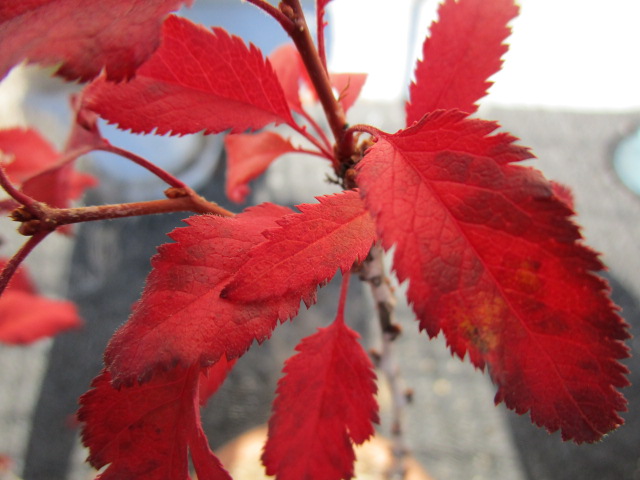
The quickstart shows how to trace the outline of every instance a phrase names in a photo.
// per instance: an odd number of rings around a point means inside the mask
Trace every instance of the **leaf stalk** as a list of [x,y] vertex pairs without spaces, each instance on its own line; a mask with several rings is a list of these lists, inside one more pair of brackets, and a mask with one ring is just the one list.
[[187,188],[189,187],[180,180],[165,170],[159,167],[148,160],[133,153],[105,142],[105,144],[94,149],[97,150],[104,151],[118,155],[131,161],[144,168],[155,175],[170,186],[177,188]]

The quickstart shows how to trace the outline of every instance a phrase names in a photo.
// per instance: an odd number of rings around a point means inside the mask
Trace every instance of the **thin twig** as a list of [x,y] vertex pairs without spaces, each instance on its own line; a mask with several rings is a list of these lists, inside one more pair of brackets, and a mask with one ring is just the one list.
[[295,152],[310,155],[316,156],[321,158],[326,159],[327,157],[325,153],[319,152],[315,150],[312,150],[298,147],[294,149]]
[[25,206],[27,209],[32,210],[33,206],[37,201],[28,195],[25,194],[13,185],[6,172],[3,166],[0,163],[0,185],[14,200],[20,204]]
[[308,112],[303,109],[301,113],[305,119],[318,134],[320,138],[325,145],[328,151],[332,151],[332,146],[330,141],[322,128]]
[[51,231],[42,231],[30,237],[16,253],[7,263],[0,274],[0,296],[8,285],[10,280],[13,276],[20,265],[29,254]]
[[334,162],[334,155],[332,155],[330,150],[325,147],[312,135],[307,131],[306,126],[301,126],[295,123],[293,124],[287,124],[292,128],[310,142],[317,148],[320,150],[322,156]]
[[37,172],[34,176],[42,175],[47,172],[51,172],[57,170],[61,168],[67,164],[77,160],[80,156],[85,155],[96,149],[96,145],[83,145],[83,146],[64,152],[53,165],[41,171]]
[[98,147],[95,149],[115,154],[126,158],[144,168],[152,173],[172,187],[179,188],[187,188],[187,185],[170,173],[144,158],[126,150],[109,144],[104,144],[106,145]]
[[383,372],[391,393],[391,432],[393,460],[386,477],[393,480],[403,480],[406,476],[406,458],[408,450],[404,436],[405,412],[409,399],[396,357],[393,341],[400,335],[400,329],[395,319],[395,298],[384,268],[384,251],[380,245],[375,245],[371,250],[368,258],[362,265],[360,277],[369,284],[377,310],[380,325],[382,332],[382,346],[377,367]]
[[93,221],[185,211],[197,213],[206,213],[229,217],[235,214],[221,207],[215,203],[209,202],[192,192],[185,193],[183,189],[178,189],[170,194],[170,198],[157,200],[138,202],[69,208],[55,208],[42,203],[36,203],[29,209],[18,208],[12,212],[11,218],[22,223],[18,230],[21,234],[30,236],[45,231],[51,231],[65,225]]

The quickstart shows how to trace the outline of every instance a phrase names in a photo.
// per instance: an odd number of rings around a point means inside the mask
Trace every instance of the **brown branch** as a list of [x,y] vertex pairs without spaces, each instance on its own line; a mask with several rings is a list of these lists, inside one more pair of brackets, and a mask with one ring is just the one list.
[[392,452],[393,460],[386,477],[395,480],[403,480],[406,476],[406,457],[409,451],[404,437],[405,409],[409,402],[410,397],[404,383],[396,357],[393,341],[397,338],[401,331],[395,319],[395,308],[396,302],[394,294],[384,268],[384,251],[380,245],[375,245],[371,250],[368,257],[361,267],[360,278],[369,284],[374,300],[382,333],[382,348],[377,360],[378,368],[383,372],[391,393],[392,402],[391,413],[391,428]]
[[184,211],[213,214],[223,216],[233,216],[233,213],[212,202],[207,201],[190,190],[170,188],[165,192],[169,198],[158,200],[139,202],[70,208],[57,208],[38,202],[27,207],[19,207],[10,214],[12,219],[22,223],[18,230],[21,234],[29,236],[44,232],[50,232],[64,225],[92,221],[130,217]]
[[23,261],[36,246],[51,232],[49,231],[43,231],[35,234],[29,238],[7,263],[0,273],[0,296],[8,285],[9,282]]
[[300,54],[311,81],[315,89],[331,129],[337,145],[336,153],[338,157],[336,164],[343,163],[343,159],[350,159],[354,149],[353,134],[346,131],[348,126],[343,108],[334,96],[328,73],[317,50],[309,29],[299,0],[284,0],[280,7],[281,11],[290,18],[295,27],[288,32]]

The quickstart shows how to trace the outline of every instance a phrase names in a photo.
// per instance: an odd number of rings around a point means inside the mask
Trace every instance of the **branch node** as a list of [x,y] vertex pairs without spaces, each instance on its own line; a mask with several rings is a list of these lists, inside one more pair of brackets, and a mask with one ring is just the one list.
[[34,220],[23,221],[21,225],[19,226],[17,231],[22,235],[27,236],[33,236],[38,232],[42,230],[42,222],[37,219],[32,219]]
[[415,393],[413,389],[411,388],[407,388],[405,391],[405,398],[408,404],[412,404],[413,402]]
[[396,340],[401,334],[402,333],[402,329],[400,325],[395,323],[393,324],[386,325],[383,332],[389,335],[389,340],[392,341]]
[[190,196],[190,192],[187,189],[179,187],[168,187],[164,192],[165,196],[170,199],[181,198]]
[[373,363],[376,368],[378,368],[381,362],[382,356],[380,352],[378,350],[374,349],[369,349],[369,354]]
[[281,1],[279,5],[279,8],[282,13],[290,20],[295,23],[296,21],[296,16],[294,11],[292,7],[288,5]]
[[9,218],[14,221],[21,222],[26,222],[32,220],[36,218],[32,212],[24,206],[20,206],[12,211],[9,215]]

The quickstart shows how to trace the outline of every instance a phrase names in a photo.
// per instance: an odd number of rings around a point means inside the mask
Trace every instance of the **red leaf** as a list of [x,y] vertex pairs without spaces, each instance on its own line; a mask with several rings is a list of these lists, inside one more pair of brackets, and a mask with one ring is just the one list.
[[[250,249],[265,240],[262,231],[276,226],[275,221],[292,210],[264,203],[230,219],[208,215],[194,216],[186,220],[188,227],[176,229],[170,235],[176,243],[162,245],[152,261],[153,270],[149,276],[141,299],[136,305],[129,321],[118,330],[107,347],[104,360],[112,373],[116,384],[137,378],[143,380],[152,375],[154,369],[167,368],[175,364],[209,366],[224,355],[230,360],[243,354],[255,340],[261,342],[269,338],[279,319],[283,321],[297,315],[301,296],[292,294],[267,302],[238,305],[220,297],[220,291],[241,267]],[[315,302],[315,290],[303,299],[309,305]]]
[[233,301],[248,302],[277,298],[283,295],[306,296],[318,286],[330,280],[339,267],[343,272],[349,271],[354,263],[365,259],[376,237],[372,219],[356,191],[346,191],[332,196],[317,197],[320,203],[298,205],[301,213],[289,215],[277,222],[281,227],[264,232],[268,240],[251,250],[250,259],[239,268],[232,280],[222,291],[223,296]]
[[518,14],[518,9],[513,0],[447,0],[439,8],[439,22],[434,22],[431,26],[431,33],[423,45],[423,60],[418,62],[415,73],[416,82],[410,85],[410,100],[406,103],[407,126],[419,120],[425,114],[440,109],[458,109],[470,113],[477,111],[476,102],[485,95],[491,84],[487,79],[501,69],[501,58],[509,47],[503,43],[510,33],[507,23]]
[[263,174],[271,163],[283,154],[295,151],[295,146],[275,132],[265,131],[254,134],[235,134],[225,136],[225,145],[227,156],[226,194],[233,202],[242,203],[250,191],[247,183]]
[[623,422],[615,412],[625,410],[625,399],[613,388],[626,386],[625,368],[616,360],[628,356],[622,340],[628,337],[627,329],[607,295],[608,285],[592,273],[603,268],[595,253],[582,245],[579,230],[569,219],[573,212],[553,194],[552,186],[536,170],[511,164],[530,157],[527,150],[512,144],[514,138],[504,133],[488,136],[498,125],[485,121],[468,119],[462,112],[452,111],[432,113],[413,127],[392,135],[382,133],[358,166],[357,181],[378,226],[385,248],[395,245],[394,266],[400,280],[409,279],[408,297],[423,327],[432,337],[442,329],[453,352],[462,357],[467,351],[473,363],[481,368],[486,362],[498,390],[496,400],[521,413],[530,410],[533,421],[578,442],[596,440]]
[[[73,303],[69,302],[49,299],[37,294],[24,269],[19,269],[14,275],[6,289],[0,297],[0,342],[11,344],[27,344],[44,338],[53,336],[64,331],[80,327],[82,322]],[[6,260],[0,258],[0,272],[6,264]]]
[[0,342],[11,344],[28,344],[44,338],[50,337],[67,330],[79,328],[82,324],[74,304],[70,302],[49,299],[38,295],[33,295],[20,291],[13,290],[9,287],[0,298]]
[[378,422],[375,377],[368,355],[357,341],[358,335],[345,325],[343,318],[340,314],[333,324],[304,339],[296,348],[299,353],[288,360],[284,368],[285,375],[279,382],[273,413],[269,423],[269,435],[262,458],[268,475],[277,475],[278,480],[320,479],[335,480],[352,478],[354,455],[352,443],[361,444],[374,434],[372,422]]
[[10,158],[7,164],[3,159],[2,163],[12,181],[21,186],[22,191],[33,198],[54,207],[64,208],[68,206],[70,200],[76,199],[81,196],[84,190],[97,184],[95,178],[90,175],[78,172],[73,168],[73,164],[55,165],[61,155],[35,130],[29,129],[14,128],[0,131],[0,152]]
[[97,477],[101,480],[117,480],[139,478],[154,480],[186,480],[190,478],[188,472],[188,451],[190,451],[198,478],[210,480],[227,480],[231,479],[210,450],[201,427],[198,403],[198,388],[199,368],[193,367],[189,369],[176,368],[158,375],[147,383],[117,389],[112,386],[110,373],[106,369],[92,382],[92,388],[80,398],[79,420],[84,423],[82,434],[83,443],[91,449],[88,460],[95,468],[109,467]]
[[272,68],[255,46],[247,47],[241,39],[230,35],[221,28],[214,28],[212,32],[183,18],[171,16],[164,22],[161,48],[137,71],[135,78],[128,83],[114,84],[100,78],[87,87],[84,97],[86,106],[120,127],[138,133],[177,134],[181,135],[200,132],[217,133],[227,130],[237,133],[250,129],[259,129],[270,123],[293,123],[282,89]]
[[184,3],[189,5],[192,0],[103,0],[99,2],[88,2],[81,0],[21,0],[14,2],[3,2],[0,6],[0,49],[2,56],[0,63],[0,80],[4,77],[13,66],[24,60],[45,65],[61,64],[56,73],[70,80],[87,81],[97,76],[104,67],[108,80],[119,81],[133,77],[137,68],[148,58],[159,45],[162,21],[169,12],[176,10]]

